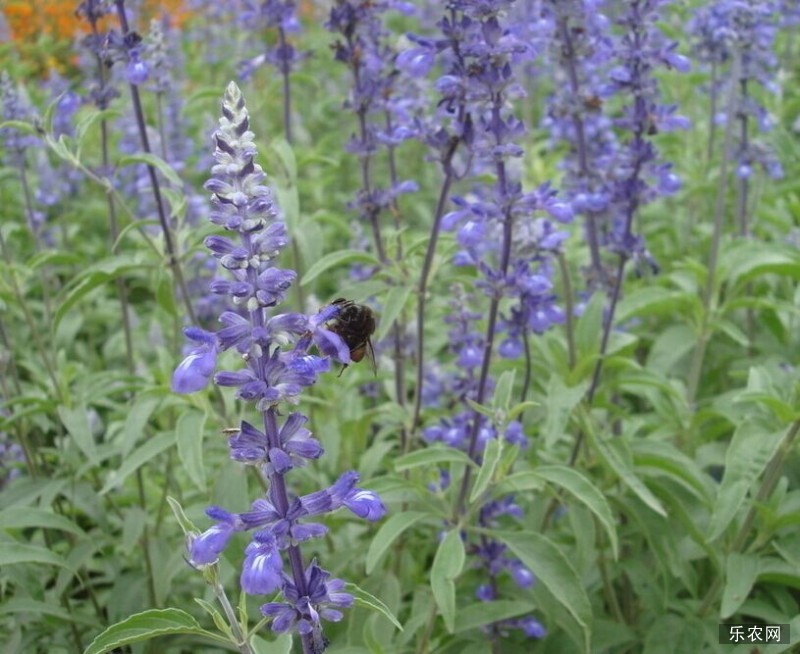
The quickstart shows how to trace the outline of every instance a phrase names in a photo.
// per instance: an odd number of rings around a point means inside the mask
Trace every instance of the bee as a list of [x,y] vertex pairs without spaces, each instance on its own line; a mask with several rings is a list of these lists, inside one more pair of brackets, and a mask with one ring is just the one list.
[[603,102],[601,98],[596,95],[592,95],[584,98],[584,104],[585,108],[591,111],[598,111],[603,107]]
[[[374,374],[377,375],[377,368],[371,336],[375,333],[376,321],[373,311],[367,306],[342,298],[337,298],[331,304],[339,307],[339,314],[327,323],[328,329],[341,337],[350,351],[351,362],[360,362],[365,356],[369,359]],[[347,367],[346,363],[339,374],[339,377]]]

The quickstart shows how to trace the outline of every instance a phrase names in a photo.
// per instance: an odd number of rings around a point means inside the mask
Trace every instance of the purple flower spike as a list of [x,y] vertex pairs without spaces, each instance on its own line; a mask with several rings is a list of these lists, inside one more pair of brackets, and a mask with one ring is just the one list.
[[[174,372],[173,388],[184,393],[203,388],[212,376],[217,386],[237,388],[235,396],[254,405],[261,419],[253,424],[244,420],[229,441],[231,459],[255,467],[269,489],[266,496],[253,501],[249,510],[235,515],[213,507],[207,512],[217,523],[189,543],[191,561],[197,565],[214,564],[236,530],[257,530],[246,550],[240,578],[243,591],[250,594],[282,593],[284,601],[264,605],[263,613],[273,618],[272,629],[278,633],[294,629],[301,637],[304,652],[322,653],[325,648],[321,619],[336,621],[343,617],[339,608],[352,605],[352,596],[340,592],[343,582],[327,580],[328,574],[315,564],[304,570],[299,543],[326,535],[325,524],[299,522],[305,517],[329,512],[346,505],[358,515],[375,521],[387,511],[376,494],[355,487],[359,475],[348,471],[329,488],[297,498],[289,493],[285,477],[291,470],[323,455],[323,448],[306,426],[308,418],[294,411],[287,416],[278,409],[282,403],[297,403],[303,389],[315,383],[320,375],[330,370],[330,357],[349,363],[349,349],[342,338],[324,327],[337,313],[338,307],[327,307],[315,316],[275,312],[296,277],[295,271],[279,268],[275,261],[287,243],[286,228],[277,216],[262,168],[255,162],[256,150],[248,112],[239,88],[232,82],[226,90],[219,127],[214,136],[216,163],[206,187],[212,193],[210,221],[228,230],[228,236],[211,235],[204,239],[214,265],[219,262],[228,279],[215,279],[209,286],[215,294],[228,297],[234,307],[220,313],[221,330],[214,334],[195,327],[185,330],[188,338],[198,344]],[[218,352],[232,349],[239,353],[243,365],[239,369],[214,372]],[[288,567],[284,572],[284,550]]]

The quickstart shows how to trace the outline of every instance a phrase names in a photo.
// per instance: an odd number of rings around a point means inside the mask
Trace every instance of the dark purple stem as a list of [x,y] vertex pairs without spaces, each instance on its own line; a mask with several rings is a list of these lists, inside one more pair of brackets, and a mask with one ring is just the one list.
[[[288,554],[294,582],[301,597],[305,597],[308,593],[302,557],[299,546],[293,544],[288,547]],[[274,490],[271,495],[281,516],[286,516],[289,508],[289,500],[284,475],[274,471],[268,479]],[[271,448],[282,449],[276,415],[277,408],[271,407],[262,413],[264,430]],[[256,374],[262,382],[267,383],[266,369],[271,353],[265,349],[256,361]],[[259,307],[254,311],[250,311],[250,321],[256,330],[263,330],[265,325],[263,308]],[[300,636],[304,654],[318,654],[312,633]],[[251,267],[247,268],[248,281],[255,286],[257,282],[257,272]],[[247,250],[253,254],[254,250],[250,234],[244,234],[243,238]]]
[[[290,63],[282,57],[280,67],[282,76],[283,88],[283,112],[284,134],[288,143],[292,144],[293,140],[291,120],[291,99],[290,76]],[[283,27],[279,26],[278,31],[279,47],[283,57],[285,57],[287,44],[286,35]]]
[[[169,265],[177,283],[191,323],[195,325],[196,321],[194,312],[173,241],[171,232],[165,212],[159,183],[154,166],[147,163],[147,167],[158,215],[164,236]],[[130,83],[129,87],[131,92],[132,102],[143,151],[147,154],[152,154],[138,88],[135,84]],[[125,12],[124,0],[115,0],[120,26],[124,36],[130,35],[130,29]]]
[[[487,384],[495,337],[497,320],[502,290],[498,288],[494,293],[490,302],[489,315],[484,343],[484,348],[477,395],[474,401],[478,404],[483,404],[486,399]],[[504,161],[498,161],[496,167],[498,192],[505,203],[503,214],[503,240],[500,263],[500,279],[506,279],[510,260],[512,240],[512,220],[511,207],[507,200],[508,196],[508,183]],[[456,505],[456,517],[463,514],[472,471],[471,467],[466,467],[462,481]],[[467,454],[473,461],[476,454],[481,415],[475,410],[472,423]],[[492,112],[494,121],[501,122],[500,113],[504,98],[498,93],[493,96]],[[501,138],[496,138],[499,146]]]
[[[749,236],[748,211],[749,182],[747,177],[737,177],[738,181],[737,196],[737,208],[740,236],[745,237]],[[740,151],[746,153],[749,145],[748,122],[748,116],[744,108],[746,106],[748,94],[748,81],[746,77],[739,80],[740,88],[740,98],[738,115],[740,131]]]
[[[116,277],[116,284],[119,297],[125,342],[126,354],[126,361],[129,372],[133,375],[135,371],[132,336],[127,287],[122,277]],[[109,219],[110,237],[113,253],[118,254],[117,240],[119,235],[116,207],[113,196],[109,193],[106,194]],[[103,175],[107,175],[110,167],[108,128],[108,121],[104,117],[100,122],[101,144],[101,159],[103,171]],[[106,87],[108,82],[103,61],[100,55],[95,51],[95,61],[97,68],[100,98],[105,96]],[[95,11],[88,11],[88,17],[94,38],[99,40],[99,33]]]
[[[573,97],[579,98],[580,87],[576,67],[576,56],[574,44],[571,36],[567,16],[561,15],[558,20],[558,27],[564,46],[563,58]],[[596,220],[592,211],[587,210],[585,214],[586,232],[591,260],[591,266],[598,279],[602,280],[605,276],[602,266]],[[576,146],[579,168],[579,175],[582,180],[589,181],[590,175],[584,122],[579,112],[575,111],[571,114],[576,137]]]
[[[638,186],[647,146],[644,136],[648,120],[646,101],[641,94],[634,91],[634,115],[636,119],[631,151],[636,153],[633,169],[627,181],[628,191],[622,251],[620,252],[614,284],[612,288],[608,313],[604,322],[600,348],[599,352],[586,398],[587,405],[591,406],[598,388],[616,310],[621,292],[625,268],[629,257],[624,246],[632,239],[632,226],[639,204]],[[631,68],[631,88],[640,89],[642,85],[640,59],[636,59]],[[642,23],[639,19],[632,27],[634,44],[632,49],[641,53],[643,44],[642,31]],[[579,431],[569,461],[570,467],[576,463],[584,438],[584,431]],[[639,15],[639,2],[634,2],[631,11]]]
[[[395,365],[394,376],[396,401],[400,407],[405,407],[406,403],[405,362],[405,357],[403,345],[403,339],[406,324],[403,311],[393,326],[394,356]],[[391,202],[391,211],[397,233],[397,245],[395,261],[399,263],[403,261],[403,247],[402,238],[399,232],[400,226],[400,211],[396,196]],[[387,148],[387,157],[389,169],[391,186],[395,189],[399,179],[397,169],[394,146],[390,144]],[[402,454],[407,453],[410,445],[407,429],[405,425],[400,429],[400,444]],[[393,130],[391,111],[385,110],[384,115],[387,133],[391,134]]]
[[420,422],[421,407],[424,379],[424,328],[426,297],[427,287],[438,240],[441,229],[441,222],[451,186],[455,176],[452,167],[452,160],[461,139],[452,136],[451,144],[442,162],[444,178],[437,202],[433,223],[418,286],[416,348],[417,364],[417,370],[412,423],[412,434],[416,431]]

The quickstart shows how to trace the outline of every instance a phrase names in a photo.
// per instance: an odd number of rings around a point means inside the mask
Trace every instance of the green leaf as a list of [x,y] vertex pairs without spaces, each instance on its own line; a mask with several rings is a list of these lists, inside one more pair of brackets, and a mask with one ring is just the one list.
[[755,393],[743,392],[737,396],[736,402],[749,402],[755,404],[759,404],[768,409],[779,420],[785,423],[792,422],[798,418],[798,413],[793,406],[777,397],[763,393]]
[[492,537],[501,540],[522,562],[534,574],[538,580],[569,613],[579,626],[583,634],[585,652],[591,652],[591,637],[592,609],[583,584],[574,568],[560,548],[545,537],[535,532],[518,532],[492,531]]
[[726,569],[725,584],[722,596],[720,612],[720,617],[724,620],[733,615],[747,598],[756,580],[759,570],[759,556],[734,553],[729,554],[726,563]]
[[216,634],[202,629],[194,617],[184,611],[174,608],[149,610],[131,616],[109,627],[96,637],[92,643],[84,650],[84,654],[102,654],[127,645],[152,639],[161,636],[182,634],[203,636],[221,644],[228,643]]
[[275,154],[279,160],[281,167],[281,172],[283,177],[282,182],[290,184],[293,184],[297,178],[297,163],[294,151],[291,145],[283,137],[273,137],[269,143],[269,147]]
[[127,411],[122,431],[123,435],[121,449],[121,454],[124,459],[135,445],[145,433],[145,429],[150,417],[157,407],[163,400],[163,390],[159,390],[158,395],[149,393],[139,393],[132,404]]
[[495,419],[495,413],[494,409],[486,405],[480,404],[469,398],[465,398],[467,405],[477,413],[487,417],[492,421]]
[[95,441],[90,427],[88,415],[86,407],[82,405],[71,408],[62,405],[58,407],[59,417],[77,446],[90,462],[95,465],[98,461]]
[[[659,515],[666,517],[667,513],[660,501],[635,474],[626,460],[630,455],[621,438],[605,441],[601,438],[596,438],[590,433],[592,442],[605,462],[628,488],[635,493],[642,502]],[[624,459],[620,450],[628,455]]]
[[615,321],[619,324],[639,315],[673,314],[681,305],[686,303],[685,294],[652,285],[648,285],[627,295],[619,303],[616,313]]
[[198,605],[202,607],[211,618],[215,626],[226,638],[233,639],[234,637],[230,626],[226,621],[217,607],[211,603],[201,598],[194,598],[194,600]]
[[5,615],[9,615],[17,613],[25,615],[48,616],[69,622],[75,622],[92,627],[96,627],[96,616],[91,617],[83,615],[76,611],[69,612],[60,606],[51,603],[33,600],[33,599],[15,597],[8,601],[0,604],[0,612]]
[[469,498],[470,503],[474,503],[477,499],[481,497],[492,481],[502,454],[502,445],[499,439],[495,438],[488,441],[485,448],[483,456],[483,461],[480,467],[476,478],[475,483]]
[[543,479],[533,471],[525,471],[523,472],[515,473],[505,478],[492,489],[493,497],[500,497],[505,494],[529,491],[537,491],[542,490],[545,486]]
[[744,348],[749,347],[749,339],[746,333],[734,323],[728,320],[721,319],[711,321],[711,329],[725,334],[738,345]]
[[366,574],[371,574],[379,560],[397,538],[412,526],[430,515],[422,512],[407,511],[392,515],[380,528],[372,539],[366,555]]
[[351,583],[345,583],[345,590],[354,596],[356,605],[370,609],[380,614],[389,620],[398,630],[403,631],[403,627],[388,607],[380,600],[356,585]]
[[704,634],[702,623],[698,620],[668,613],[659,617],[649,626],[644,643],[643,654],[684,654],[691,652],[708,651],[701,647],[704,640]]
[[498,600],[490,602],[479,602],[463,608],[459,609],[456,619],[455,634],[478,628],[494,623],[530,613],[536,609],[536,605],[531,602],[516,600]]
[[742,506],[751,486],[762,473],[782,439],[783,431],[768,432],[753,421],[745,420],[736,430],[726,453],[725,469],[709,524],[708,535],[709,542],[716,540],[723,534]]
[[389,291],[383,304],[383,310],[380,318],[380,322],[374,338],[376,342],[385,338],[394,323],[403,310],[411,292],[411,288],[407,286],[394,286]]
[[77,142],[81,142],[90,129],[96,124],[105,119],[111,119],[118,118],[121,113],[117,110],[108,109],[100,111],[92,109],[86,112],[79,112],[75,130]]
[[328,270],[335,267],[355,262],[365,263],[373,265],[379,265],[380,261],[373,256],[365,252],[357,250],[339,250],[331,253],[323,257],[312,265],[306,273],[301,281],[301,285],[306,285]]
[[433,561],[430,575],[431,587],[435,600],[449,633],[453,633],[455,629],[456,600],[454,579],[460,575],[465,561],[465,553],[464,546],[459,529],[452,529],[440,543]]
[[753,239],[738,239],[730,244],[725,250],[720,264],[728,270],[727,278],[732,282],[740,285],[766,274],[775,274],[790,277],[796,279],[800,278],[800,260],[796,252],[783,247],[776,243],[767,244]]
[[523,412],[541,405],[539,402],[531,401],[525,401],[516,404],[509,409],[507,416],[508,420],[513,420],[517,418]]
[[564,489],[590,510],[600,522],[607,534],[612,547],[614,558],[618,559],[618,541],[614,517],[603,493],[587,478],[583,474],[572,468],[554,465],[537,467],[534,473],[539,477]]
[[31,123],[20,120],[8,120],[0,122],[0,130],[14,129],[27,134],[36,135],[37,133],[36,127]]
[[43,268],[49,266],[73,266],[78,265],[84,262],[83,258],[75,253],[59,251],[45,251],[37,254],[28,261],[28,266],[33,269]]
[[206,490],[206,479],[204,461],[204,429],[207,416],[201,411],[190,409],[183,413],[179,418],[176,425],[176,434],[179,457],[189,477],[201,492]]
[[710,505],[712,494],[710,479],[691,458],[682,453],[669,442],[639,439],[632,441],[633,458],[637,469],[651,477],[662,476],[671,479],[691,492],[705,505]]
[[0,511],[0,529],[20,529],[31,528],[54,529],[68,532],[78,536],[84,536],[85,532],[77,525],[65,517],[47,510],[33,507],[12,507]]
[[182,188],[183,184],[180,178],[173,168],[168,163],[158,156],[151,153],[139,152],[122,156],[119,161],[119,165],[122,167],[132,164],[141,163],[152,167],[159,171],[170,184],[177,188]]
[[272,639],[268,640],[257,635],[251,636],[251,644],[254,654],[291,654],[293,647],[293,639],[291,634],[282,634],[276,637],[274,634],[271,634]]
[[589,381],[587,380],[573,387],[566,386],[560,377],[552,375],[549,380],[546,392],[546,399],[545,404],[547,411],[543,427],[543,432],[546,448],[550,449],[564,436],[567,423],[574,409],[584,396],[589,385]]
[[198,532],[200,531],[185,514],[181,505],[177,500],[170,496],[167,496],[166,499],[175,517],[185,534],[192,532]]
[[101,490],[100,495],[105,494],[123,482],[130,474],[134,473],[137,469],[157,456],[175,444],[175,433],[167,432],[158,435],[148,440],[128,457],[123,460],[119,469],[110,473],[105,484]]
[[162,274],[155,285],[155,294],[157,305],[161,308],[171,317],[175,318],[178,316],[177,301],[175,289],[176,289],[171,276],[167,274]]
[[124,275],[131,271],[141,270],[142,263],[133,257],[120,254],[105,259],[90,267],[71,280],[62,300],[54,312],[54,330],[58,327],[61,321],[72,309],[74,305],[93,291],[105,285],[111,280]]
[[577,322],[575,332],[575,342],[579,360],[583,361],[590,360],[599,352],[602,328],[602,317],[606,299],[603,293],[594,293]]
[[492,404],[495,409],[507,413],[511,405],[513,389],[516,371],[512,369],[502,373],[498,379],[492,399]]
[[773,557],[762,558],[759,564],[758,575],[758,581],[764,583],[771,583],[800,591],[800,571],[797,567],[786,561]]
[[665,377],[670,375],[673,369],[683,357],[693,350],[696,344],[696,336],[690,327],[682,324],[668,327],[659,333],[650,349],[647,359],[647,368],[653,372]]
[[75,573],[63,558],[46,548],[14,542],[6,541],[0,543],[0,567],[21,564],[37,564],[52,565],[65,568]]
[[421,449],[400,457],[394,461],[395,471],[400,472],[410,469],[423,466],[435,466],[447,463],[459,463],[476,467],[476,464],[464,453],[449,447],[439,446],[434,446]]

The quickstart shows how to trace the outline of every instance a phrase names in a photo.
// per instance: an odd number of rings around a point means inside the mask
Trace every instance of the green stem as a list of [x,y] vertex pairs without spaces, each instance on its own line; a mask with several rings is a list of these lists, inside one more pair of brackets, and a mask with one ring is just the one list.
[[[694,352],[692,357],[687,385],[687,402],[690,407],[694,407],[707,343],[710,336],[708,332],[712,310],[712,302],[716,281],[717,266],[725,218],[724,211],[728,172],[728,153],[732,142],[733,122],[730,118],[733,114],[737,101],[737,86],[732,83],[727,103],[727,111],[729,118],[726,124],[724,135],[723,155],[721,161],[719,182],[715,201],[714,220],[706,280],[702,295],[703,313]],[[740,54],[737,50],[734,56],[732,78],[738,80],[741,63]]]
[[[739,553],[743,548],[749,536],[758,513],[759,508],[770,496],[778,482],[785,463],[793,448],[797,437],[800,432],[800,420],[796,420],[790,427],[767,465],[759,488],[746,515],[731,544],[728,554]],[[722,585],[724,579],[718,574],[702,601],[698,614],[701,618],[708,612]]]

